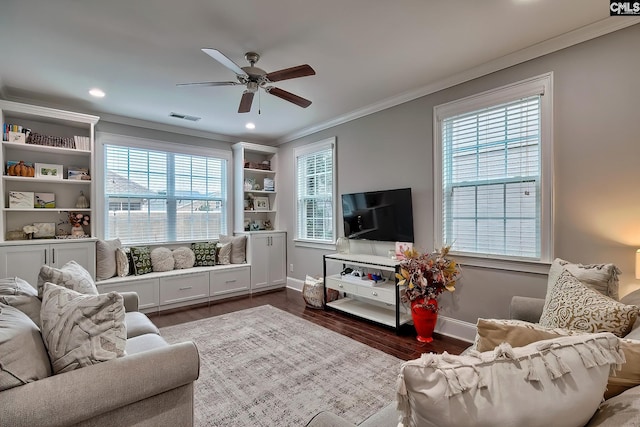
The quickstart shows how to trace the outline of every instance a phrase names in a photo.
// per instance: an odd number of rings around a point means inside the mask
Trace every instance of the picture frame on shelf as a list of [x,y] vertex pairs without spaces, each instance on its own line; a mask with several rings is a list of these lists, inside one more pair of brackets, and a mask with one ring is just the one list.
[[34,209],[34,192],[14,191],[9,191],[9,209]]
[[40,179],[63,180],[63,167],[62,165],[42,163],[35,163],[35,177]]
[[67,179],[70,180],[91,180],[91,177],[88,168],[73,167],[69,166],[67,172]]
[[56,206],[55,197],[55,193],[43,193],[36,192],[34,195],[34,202],[33,207],[38,209],[43,208],[55,208]]
[[267,197],[254,197],[254,210],[267,211],[269,210],[269,198]]
[[54,223],[35,223],[32,225],[38,229],[34,232],[33,237],[34,239],[41,238],[55,238],[56,224]]

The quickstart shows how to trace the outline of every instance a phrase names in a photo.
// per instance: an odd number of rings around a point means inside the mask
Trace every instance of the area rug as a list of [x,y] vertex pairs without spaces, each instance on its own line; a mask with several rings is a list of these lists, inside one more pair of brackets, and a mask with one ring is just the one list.
[[192,340],[197,344],[201,360],[200,376],[195,385],[195,417],[197,426],[304,426],[318,411],[329,410],[356,424],[362,421],[395,399],[395,383],[402,360],[271,306],[267,305],[160,329],[161,335],[170,343]]

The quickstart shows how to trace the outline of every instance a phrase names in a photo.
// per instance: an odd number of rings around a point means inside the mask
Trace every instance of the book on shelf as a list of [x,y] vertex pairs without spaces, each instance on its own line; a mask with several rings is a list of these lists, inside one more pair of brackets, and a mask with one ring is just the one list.
[[275,189],[274,180],[271,178],[265,177],[263,181],[263,187],[264,191],[275,191]]
[[81,136],[74,136],[75,145],[75,149],[85,151],[90,151],[90,141],[89,137]]

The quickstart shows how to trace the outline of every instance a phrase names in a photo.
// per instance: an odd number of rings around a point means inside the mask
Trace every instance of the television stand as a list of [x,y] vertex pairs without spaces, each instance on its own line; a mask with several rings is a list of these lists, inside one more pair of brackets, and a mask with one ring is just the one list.
[[[380,256],[357,254],[329,254],[323,256],[323,266],[325,301],[327,289],[337,290],[343,297],[325,304],[325,309],[330,308],[394,328],[398,334],[401,326],[411,321],[410,309],[401,303],[400,294],[403,287],[398,287],[396,275],[399,270],[400,261]],[[341,272],[347,267],[358,270],[381,272],[387,279],[383,282],[375,282],[350,275],[333,274],[327,275],[327,264],[342,264]]]

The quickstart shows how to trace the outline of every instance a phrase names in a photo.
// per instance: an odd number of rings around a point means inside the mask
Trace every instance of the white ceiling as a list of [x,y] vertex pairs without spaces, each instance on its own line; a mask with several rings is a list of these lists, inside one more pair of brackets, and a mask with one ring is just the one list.
[[[315,1],[293,0],[1,0],[0,23],[0,94],[5,98],[31,101],[99,115],[104,119],[123,122],[123,117],[214,133],[227,140],[274,141],[281,142],[350,117],[423,94],[524,59],[569,32],[562,40],[577,41],[576,34],[629,25],[627,18],[609,17],[608,2],[601,0],[331,0]],[[176,87],[176,83],[236,80],[232,72],[199,50],[205,47],[216,48],[243,67],[245,51],[257,51],[262,57],[257,65],[268,72],[306,63],[314,68],[317,75],[279,82],[274,85],[313,101],[306,110],[263,92],[255,98],[251,113],[237,114],[243,86],[205,87]],[[194,123],[168,117],[171,111],[203,118]],[[87,94],[91,87],[100,87],[108,96],[96,100]],[[256,123],[256,130],[248,131],[244,126],[249,120]]]

